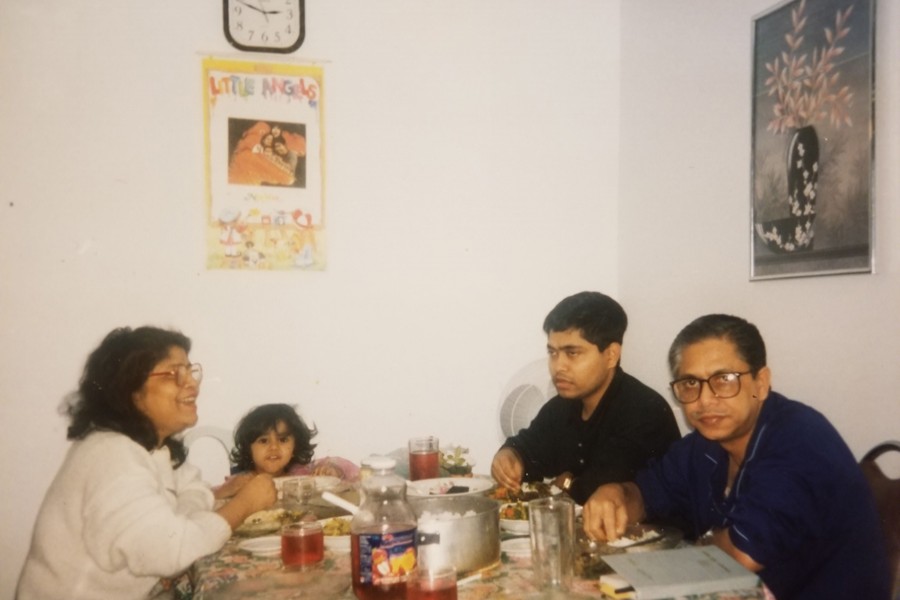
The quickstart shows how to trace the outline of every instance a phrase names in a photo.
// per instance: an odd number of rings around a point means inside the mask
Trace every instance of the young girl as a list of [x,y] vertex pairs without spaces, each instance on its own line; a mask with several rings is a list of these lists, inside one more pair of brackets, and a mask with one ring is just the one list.
[[233,472],[238,473],[215,490],[216,498],[225,498],[237,491],[253,474],[266,473],[274,477],[289,475],[323,475],[336,476],[348,482],[358,478],[358,467],[345,459],[334,457],[313,460],[315,445],[311,439],[318,433],[316,429],[308,427],[292,406],[283,403],[259,405],[242,418],[235,431],[235,447],[232,453]]

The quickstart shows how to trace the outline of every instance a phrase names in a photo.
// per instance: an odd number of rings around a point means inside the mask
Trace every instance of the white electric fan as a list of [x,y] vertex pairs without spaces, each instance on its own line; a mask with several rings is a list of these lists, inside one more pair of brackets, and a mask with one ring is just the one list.
[[528,426],[545,402],[557,394],[549,373],[546,358],[530,362],[516,372],[507,384],[501,396],[499,414],[502,439],[515,435],[522,429]]

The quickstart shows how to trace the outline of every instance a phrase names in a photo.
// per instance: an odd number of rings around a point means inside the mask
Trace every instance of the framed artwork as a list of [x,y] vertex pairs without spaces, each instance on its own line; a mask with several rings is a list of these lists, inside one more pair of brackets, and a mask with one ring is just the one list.
[[871,272],[873,263],[874,69],[875,0],[790,0],[753,19],[753,81],[750,236],[751,280]]
[[203,62],[203,72],[207,207],[206,252],[208,269],[296,270],[325,270],[323,90],[323,74],[320,66],[206,58]]

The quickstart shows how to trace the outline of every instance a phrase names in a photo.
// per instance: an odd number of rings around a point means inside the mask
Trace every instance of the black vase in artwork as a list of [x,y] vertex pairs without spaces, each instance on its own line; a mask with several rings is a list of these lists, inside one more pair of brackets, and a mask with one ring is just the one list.
[[806,126],[795,131],[788,146],[787,155],[787,173],[789,216],[756,224],[757,233],[771,250],[778,253],[810,251],[813,247],[819,168],[819,146],[817,133],[813,126]]

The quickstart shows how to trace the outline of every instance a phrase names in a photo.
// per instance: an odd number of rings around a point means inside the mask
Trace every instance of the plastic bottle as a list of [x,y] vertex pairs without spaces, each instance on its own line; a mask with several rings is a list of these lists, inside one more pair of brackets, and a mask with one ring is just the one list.
[[371,474],[362,481],[363,502],[351,522],[351,569],[354,594],[361,600],[404,600],[406,596],[406,584],[408,575],[416,566],[416,517],[406,498],[405,481],[394,473],[396,460],[386,457],[369,457],[366,462],[371,468]]
[[377,455],[370,455],[360,460],[359,483],[361,489],[366,479],[372,475],[373,471],[371,464],[372,459],[377,460],[384,458],[384,457]]

